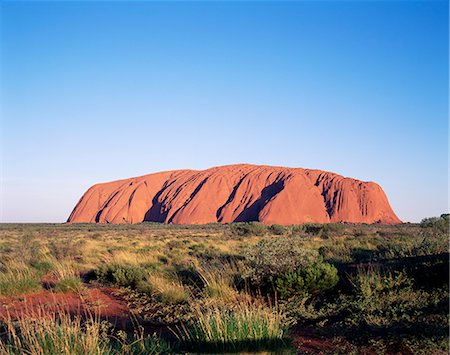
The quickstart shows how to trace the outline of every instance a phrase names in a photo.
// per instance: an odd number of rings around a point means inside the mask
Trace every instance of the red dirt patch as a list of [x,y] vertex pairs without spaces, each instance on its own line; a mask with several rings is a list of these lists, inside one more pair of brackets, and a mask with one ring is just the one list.
[[314,335],[309,332],[305,332],[297,330],[292,334],[293,344],[298,350],[300,354],[330,354],[334,353],[336,349],[336,345],[329,339],[315,335]]
[[[348,340],[343,337],[334,337],[331,335],[326,333],[326,329],[317,330],[309,328],[297,328],[291,333],[292,343],[298,351],[299,354],[315,354],[320,355],[354,353],[356,350],[358,354],[365,355],[376,355],[380,353],[374,348],[370,346],[366,346],[357,348],[354,344],[352,345]],[[406,350],[398,351],[385,350],[384,354],[389,355],[408,355],[412,353]]]
[[90,315],[107,320],[119,327],[126,328],[131,322],[131,314],[126,302],[115,295],[116,289],[110,288],[92,288],[86,287],[79,293],[67,292],[69,293],[58,293],[44,290],[37,293],[13,297],[0,297],[0,320],[5,319],[9,317],[13,319],[23,316],[30,316],[37,315],[42,316],[57,312],[67,312],[72,315]]

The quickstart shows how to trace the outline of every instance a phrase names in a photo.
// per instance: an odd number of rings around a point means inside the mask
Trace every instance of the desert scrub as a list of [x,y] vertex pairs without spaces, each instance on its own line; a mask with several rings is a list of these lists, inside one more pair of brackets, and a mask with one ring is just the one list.
[[197,305],[193,306],[192,310],[194,317],[192,324],[179,328],[180,339],[187,344],[194,344],[201,349],[210,349],[222,351],[236,350],[269,348],[273,346],[279,347],[286,340],[288,324],[283,314],[279,311],[277,307],[268,307],[262,303],[247,301],[240,303],[232,308],[226,306],[213,303],[209,305],[206,309]]
[[417,316],[419,311],[428,305],[427,299],[427,295],[424,291],[413,289],[413,281],[403,273],[399,272],[382,274],[381,272],[373,268],[367,269],[360,269],[358,273],[353,279],[353,283],[356,296],[353,306],[353,318],[355,322],[362,321],[369,325],[380,326],[387,326],[393,323],[400,322],[407,322]]
[[439,217],[434,217],[424,218],[421,222],[420,224],[422,228],[425,228],[431,231],[432,233],[437,234],[443,234],[448,235],[449,233],[449,225],[450,221],[449,218],[450,214],[443,214]]
[[275,282],[278,291],[283,298],[287,298],[299,296],[305,296],[308,294],[317,295],[335,287],[339,280],[338,271],[333,265],[322,262],[318,262],[299,270],[291,272],[277,278]]
[[233,235],[240,236],[262,236],[266,234],[267,234],[267,227],[261,223],[257,222],[236,222],[231,224],[230,225],[230,230]]
[[[449,335],[448,325],[449,323],[448,286],[442,289],[436,288],[430,292],[415,288],[413,280],[401,272],[390,272],[382,273],[378,270],[371,268],[362,270],[353,278],[354,290],[355,295],[343,303],[347,310],[346,324],[363,331],[370,332],[370,338],[386,344],[400,344],[400,346],[412,348],[414,343],[433,348],[431,351],[413,349],[412,353],[448,353],[449,349],[448,339]],[[374,334],[375,330],[378,335]]]
[[[284,316],[294,319],[303,327],[351,343],[355,350],[339,352],[361,354],[372,346],[387,353],[448,354],[448,236],[431,225],[408,224],[396,226],[343,224],[336,227],[316,226],[317,230],[306,234],[304,226],[289,226],[285,234],[277,235],[269,226],[266,235],[232,235],[229,225],[199,226],[182,226],[145,223],[140,225],[0,225],[0,273],[10,272],[11,267],[5,267],[5,260],[13,260],[31,267],[31,279],[39,287],[39,278],[45,275],[52,281],[64,280],[66,274],[77,276],[79,270],[104,270],[101,281],[113,285],[121,284],[130,285],[114,291],[127,303],[134,314],[147,325],[169,326],[173,329],[182,322],[187,326],[197,315],[190,307],[202,306],[204,311],[215,307],[231,313],[241,302],[254,300],[256,295],[273,299],[277,279],[294,271],[298,272],[318,262],[319,258],[338,267],[341,282],[327,292],[278,298],[277,302]],[[169,273],[176,273],[189,295],[187,302],[163,303],[158,292],[138,293],[139,284],[136,280],[147,281],[149,272],[170,281]],[[378,287],[375,280],[357,280],[358,262],[378,264],[380,268],[379,278],[398,278],[397,272],[410,281],[401,282],[383,281],[386,286]],[[110,338],[107,353],[112,354],[118,349],[131,352],[138,352],[137,348],[131,348],[131,334],[117,342]],[[216,274],[228,262],[242,262],[244,266],[229,278]],[[239,290],[234,301],[232,294],[222,285],[228,285]],[[213,278],[201,274],[202,268],[211,269]],[[56,265],[68,263],[75,274]],[[17,277],[13,275],[11,284],[15,287]],[[146,340],[158,347],[158,341]],[[111,333],[118,338],[118,333],[111,329]],[[96,287],[100,284],[94,282],[89,287]],[[86,279],[93,275],[82,274]],[[18,349],[15,353],[27,353]]]
[[136,246],[131,246],[130,249],[124,250],[121,249],[113,251],[112,254],[103,256],[104,263],[117,264],[137,265],[142,266],[147,265],[151,265],[155,266],[160,263],[159,258],[162,256],[159,251],[155,250],[150,251]]
[[138,315],[146,324],[161,326],[173,326],[183,321],[189,321],[192,317],[190,306],[188,302],[172,303],[163,303],[159,295],[149,292],[140,292],[136,290],[122,289],[117,292],[118,295],[127,302],[128,306],[133,313]]
[[377,257],[380,259],[391,259],[409,257],[432,255],[448,253],[449,251],[448,238],[449,238],[448,234],[426,234],[425,236],[417,235],[412,238],[410,237],[387,241],[377,246]]
[[268,227],[268,232],[274,235],[282,235],[286,234],[289,230],[289,228],[281,225],[275,224],[273,224]]
[[85,241],[81,240],[52,238],[49,240],[48,247],[51,255],[58,260],[63,261],[69,259],[82,258],[82,247]]
[[17,262],[9,262],[1,264],[0,279],[0,296],[14,296],[40,290],[41,286],[38,273],[29,267],[25,263]]

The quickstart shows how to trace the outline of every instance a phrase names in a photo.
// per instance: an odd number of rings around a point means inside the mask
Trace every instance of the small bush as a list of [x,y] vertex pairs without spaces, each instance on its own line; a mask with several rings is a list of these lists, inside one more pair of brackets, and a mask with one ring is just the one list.
[[255,245],[247,248],[244,255],[249,267],[244,276],[248,278],[253,284],[263,286],[271,285],[272,281],[277,277],[288,273],[294,270],[302,269],[309,265],[313,264],[318,258],[318,251],[311,249],[307,249],[289,239],[281,238],[275,238],[268,240],[262,240]]
[[428,236],[423,239],[419,244],[414,245],[411,253],[413,256],[432,255],[436,254],[449,253],[449,238],[448,234],[440,234],[435,236]]
[[192,265],[187,267],[183,265],[175,265],[174,269],[177,276],[182,283],[182,284],[195,288],[199,289],[203,289],[205,286],[204,281],[202,277],[196,268]]
[[130,287],[134,288],[141,282],[146,278],[147,273],[145,269],[139,266],[134,265],[120,264],[111,264],[109,265],[104,265],[97,269],[96,272],[97,279],[102,282],[106,282],[114,284],[118,286],[125,287]]
[[336,286],[339,280],[337,269],[333,265],[322,262],[318,262],[309,266],[308,266],[302,270],[291,272],[276,279],[276,286],[282,297],[287,298],[295,296],[304,296],[307,294],[313,294],[311,295],[319,294]]
[[53,268],[51,273],[59,280],[73,278],[78,278],[79,276],[79,271],[73,259],[67,258],[69,259],[63,260],[55,260],[53,263]]
[[142,335],[135,335],[135,337],[130,339],[124,339],[120,344],[115,346],[115,352],[113,351],[109,354],[147,354],[151,355],[164,354],[174,354],[174,350],[172,346],[167,342],[160,338],[155,334],[151,336],[146,336]]

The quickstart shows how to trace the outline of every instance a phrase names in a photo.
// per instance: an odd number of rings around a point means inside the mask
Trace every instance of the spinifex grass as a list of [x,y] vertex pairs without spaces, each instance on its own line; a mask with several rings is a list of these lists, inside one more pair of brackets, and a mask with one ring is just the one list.
[[259,302],[246,301],[238,304],[231,308],[217,304],[213,304],[205,309],[199,306],[193,308],[194,320],[192,325],[183,327],[179,332],[182,340],[189,346],[198,347],[202,349],[209,349],[226,351],[233,350],[252,350],[278,348],[283,345],[286,338],[287,324],[284,315],[276,308],[270,308]]
[[106,353],[108,346],[108,341],[103,324],[92,317],[87,322],[82,322],[80,317],[73,319],[67,314],[63,312],[57,318],[56,313],[50,314],[38,310],[35,315],[29,315],[20,317],[14,321],[10,319],[5,322],[6,334],[0,341],[0,353],[11,354],[34,354],[38,355],[51,354],[101,354]]
[[0,353],[13,355],[18,354],[47,355],[51,354],[72,355],[98,355],[103,354],[107,355],[132,354],[170,354],[174,352],[168,344],[156,336],[144,336],[142,328],[137,330],[131,336],[122,331],[117,332],[116,335],[111,334],[111,324],[100,320],[92,314],[80,315],[73,317],[63,310],[50,314],[41,308],[33,313],[13,320],[10,318],[1,324],[6,331],[0,336]]
[[70,277],[62,279],[56,284],[56,285],[54,289],[56,292],[80,292],[83,288],[83,284],[80,278],[78,277]]
[[239,271],[233,270],[233,266],[228,264],[223,264],[220,268],[214,267],[203,267],[199,270],[199,274],[205,286],[206,293],[209,297],[214,298],[223,302],[231,302],[237,299],[238,293],[233,282],[233,275]]
[[156,294],[163,304],[179,303],[187,301],[189,296],[188,293],[181,282],[176,276],[160,275],[150,274],[147,281],[149,287],[152,293]]
[[6,263],[3,263],[2,267],[3,271],[0,271],[0,296],[12,296],[24,294],[32,291],[39,290],[41,287],[37,273],[24,263],[22,262],[10,262]]

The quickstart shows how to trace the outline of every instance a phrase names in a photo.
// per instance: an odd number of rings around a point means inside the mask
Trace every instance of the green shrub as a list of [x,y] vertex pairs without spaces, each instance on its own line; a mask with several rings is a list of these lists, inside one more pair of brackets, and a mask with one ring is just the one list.
[[122,264],[111,264],[107,265],[102,265],[96,272],[97,279],[102,282],[106,282],[114,284],[118,286],[125,287],[131,287],[135,288],[139,283],[145,279],[147,274],[146,270],[142,267],[134,265]]
[[78,277],[68,277],[58,281],[54,289],[56,292],[60,292],[64,293],[69,292],[79,292],[81,289],[83,285],[81,279]]
[[158,257],[158,261],[163,264],[166,265],[170,264],[169,263],[169,258],[165,255],[159,255]]
[[345,227],[343,224],[337,223],[317,224],[319,223],[308,223],[301,226],[303,228],[303,232],[308,235],[315,236],[319,236],[324,239],[327,239],[335,235],[338,235],[342,233]]
[[271,284],[276,277],[284,275],[294,270],[302,269],[309,265],[313,264],[318,258],[318,251],[302,247],[302,245],[293,242],[293,238],[275,238],[271,239],[265,239],[260,241],[254,246],[247,247],[244,253],[245,260],[249,267],[242,275],[256,285],[266,285]]
[[267,227],[261,223],[257,222],[237,222],[231,224],[230,227],[232,234],[239,236],[261,236],[267,234]]
[[307,294],[313,294],[311,295],[319,294],[336,286],[339,280],[337,269],[333,265],[323,262],[318,262],[301,270],[287,273],[286,275],[278,277],[275,282],[277,289],[283,298],[289,298],[295,296],[303,296]]
[[298,296],[306,294],[307,292],[305,288],[305,282],[303,277],[300,272],[295,271],[286,274],[285,276],[276,278],[276,284],[277,290],[283,298],[288,298],[292,296]]

